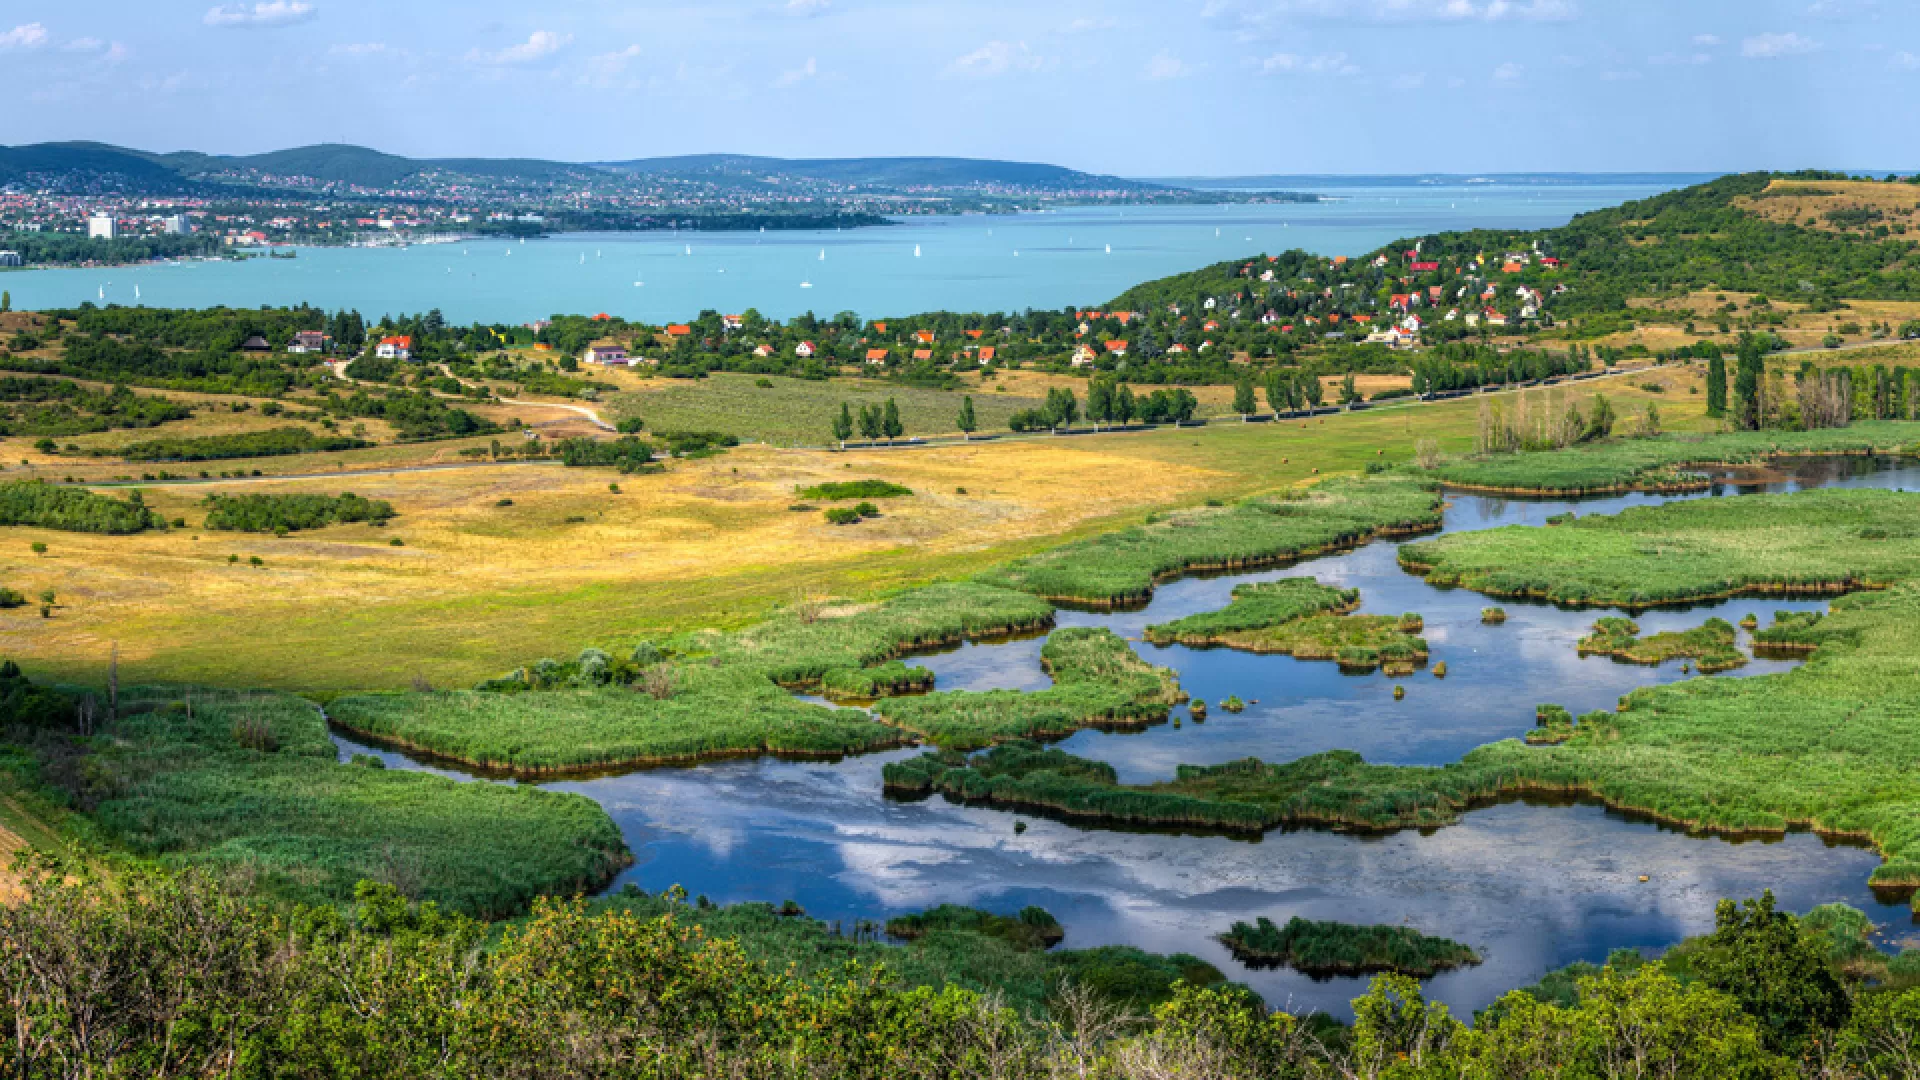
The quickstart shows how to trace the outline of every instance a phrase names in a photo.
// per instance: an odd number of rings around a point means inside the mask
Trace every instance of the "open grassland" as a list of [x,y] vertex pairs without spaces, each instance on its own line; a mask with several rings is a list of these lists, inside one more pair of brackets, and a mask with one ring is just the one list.
[[1105,628],[1070,628],[1055,632],[1042,648],[1042,662],[1055,681],[1051,688],[1033,692],[1005,690],[948,692],[878,701],[874,711],[884,720],[946,747],[970,749],[1009,739],[1060,738],[1086,727],[1139,728],[1166,720],[1171,706],[1187,699],[1172,672],[1140,661],[1124,641]]
[[1920,423],[1862,422],[1847,428],[1800,432],[1768,431],[1605,441],[1550,452],[1462,457],[1416,473],[1456,487],[1499,493],[1531,495],[1592,495],[1636,490],[1665,491],[1705,489],[1707,480],[1684,469],[1690,465],[1755,463],[1777,456],[1897,452],[1913,449],[1920,440]]
[[[843,402],[857,415],[860,409],[894,399],[908,436],[959,434],[956,424],[963,396],[973,396],[978,425],[983,432],[1004,431],[1013,412],[1043,405],[1044,389],[1037,399],[1016,392],[998,393],[987,387],[952,391],[920,388],[872,379],[807,380],[789,377],[715,373],[702,380],[654,379],[640,381],[638,390],[609,399],[603,412],[609,420],[639,418],[650,431],[698,430],[723,432],[750,441],[782,446],[825,446],[833,444],[831,425]],[[762,378],[773,385],[766,387],[755,385]],[[1085,380],[1076,380],[1083,397]]]
[[1156,580],[1195,570],[1242,570],[1286,562],[1361,543],[1379,535],[1403,535],[1436,528],[1440,521],[1438,492],[1426,484],[1404,480],[1336,480],[1302,494],[1251,500],[1231,507],[1207,507],[1158,516],[1147,524],[1102,535],[1007,564],[981,575],[982,580],[1057,600],[1106,605],[1138,603],[1149,597]]
[[[704,627],[739,628],[808,596],[870,597],[906,586],[964,578],[1007,561],[1140,522],[1149,511],[1277,492],[1378,461],[1407,462],[1419,440],[1432,437],[1450,454],[1471,449],[1476,402],[1470,400],[1293,422],[839,454],[747,448],[637,478],[549,464],[471,464],[459,451],[488,445],[485,438],[207,465],[210,472],[260,468],[266,478],[145,485],[147,504],[188,528],[110,539],[19,527],[0,533],[0,579],[29,595],[53,587],[62,599],[52,619],[0,611],[0,647],[39,674],[97,683],[116,640],[125,671],[144,680],[266,686],[319,692],[405,686],[418,676],[438,685],[467,685],[537,658]],[[399,516],[385,528],[357,523],[285,538],[206,533],[201,500],[208,494],[340,492],[391,503]],[[889,501],[885,517],[843,529],[790,509],[796,489],[823,482],[874,478],[902,484],[918,494]],[[55,459],[49,465],[5,469],[1,477],[79,475],[98,480],[128,473],[128,465],[81,465]],[[1605,384],[1617,405],[1652,399],[1615,380]],[[1662,403],[1669,426],[1699,422],[1694,412]],[[36,456],[16,438],[0,458]]]
[[1489,595],[1550,600],[1556,603],[1637,608],[1740,595],[1836,593],[1880,587],[1920,576],[1920,495],[1873,489],[1828,489],[1789,495],[1760,495],[1630,508],[1615,516],[1590,515],[1551,529],[1516,527],[1457,534],[1400,548],[1400,564],[1439,585],[1466,587]]
[[175,865],[202,865],[246,875],[270,895],[309,902],[347,900],[359,879],[381,880],[459,911],[492,916],[523,910],[534,895],[594,888],[611,878],[629,859],[618,831],[599,806],[582,797],[502,785],[461,783],[427,774],[337,763],[321,717],[311,704],[288,695],[184,688],[134,688],[121,693],[122,718],[91,738],[44,737],[26,744],[34,776],[86,815],[67,819],[79,840],[113,850],[124,850]]
[[1759,195],[1737,197],[1731,205],[1773,222],[1833,232],[1870,233],[1876,225],[1920,225],[1920,185],[1864,181],[1805,180],[1776,178]]
[[1639,626],[1630,619],[1608,616],[1596,622],[1591,633],[1577,644],[1581,655],[1605,655],[1629,663],[1656,665],[1673,659],[1690,658],[1701,673],[1715,673],[1743,666],[1748,658],[1736,648],[1737,632],[1733,625],[1717,618],[1711,618],[1702,626],[1684,631],[1658,633],[1645,638],[1638,637]]

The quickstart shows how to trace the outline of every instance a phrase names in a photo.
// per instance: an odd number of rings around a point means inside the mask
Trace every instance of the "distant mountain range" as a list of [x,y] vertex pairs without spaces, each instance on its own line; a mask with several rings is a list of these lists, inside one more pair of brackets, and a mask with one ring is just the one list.
[[1080,172],[1052,165],[957,158],[867,158],[796,160],[720,154],[584,163],[523,159],[452,158],[413,159],[346,144],[323,144],[245,156],[225,156],[191,152],[156,153],[93,142],[63,142],[0,148],[0,184],[33,182],[85,188],[114,187],[160,192],[187,190],[214,180],[305,177],[321,183],[379,189],[398,188],[429,174],[539,183],[618,175],[761,189],[771,180],[832,184],[872,191],[919,189],[977,190],[1007,187],[1062,193],[1092,192],[1165,191],[1168,186]]

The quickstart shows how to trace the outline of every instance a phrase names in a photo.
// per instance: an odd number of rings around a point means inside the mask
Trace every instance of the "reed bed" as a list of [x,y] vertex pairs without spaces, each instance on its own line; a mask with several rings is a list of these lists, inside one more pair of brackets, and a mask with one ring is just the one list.
[[1393,925],[1360,925],[1329,921],[1312,921],[1295,916],[1282,927],[1261,916],[1255,923],[1237,922],[1218,938],[1240,961],[1258,966],[1287,966],[1316,978],[1392,972],[1423,979],[1455,968],[1480,964],[1481,958],[1473,949],[1446,938],[1425,935],[1409,927]]
[[1455,487],[1510,494],[1561,495],[1592,495],[1632,491],[1687,491],[1706,487],[1706,479],[1685,470],[1690,465],[1758,463],[1775,457],[1908,451],[1920,442],[1920,424],[1897,422],[1862,422],[1849,427],[1800,432],[1770,431],[1728,433],[1706,436],[1672,435],[1654,438],[1610,440],[1548,452],[1480,456],[1447,461],[1432,469],[1416,473]]
[[1401,565],[1441,586],[1463,586],[1492,596],[1543,599],[1562,604],[1642,608],[1739,595],[1823,595],[1875,588],[1920,576],[1920,495],[1873,489],[1828,489],[1801,493],[1700,500],[1628,509],[1615,516],[1591,515],[1552,530],[1516,527],[1457,534],[1400,548]]
[[1146,524],[1073,543],[987,571],[978,580],[1056,600],[1098,605],[1124,605],[1146,601],[1158,580],[1195,570],[1241,570],[1276,564],[1359,544],[1380,535],[1405,535],[1437,528],[1440,523],[1439,494],[1426,482],[1403,478],[1376,477],[1328,481],[1299,496],[1255,499],[1230,507],[1193,509],[1157,516]]
[[349,901],[360,879],[383,881],[450,909],[488,918],[523,911],[535,896],[599,888],[630,860],[619,832],[603,810],[588,798],[525,787],[464,783],[424,773],[338,763],[322,717],[311,704],[290,695],[165,687],[122,690],[123,718],[85,741],[83,767],[69,772],[75,804],[90,808],[89,837],[168,864],[213,866],[249,877],[268,895],[311,903]]
[[1640,627],[1629,618],[1607,617],[1596,621],[1590,634],[1578,642],[1579,654],[1609,656],[1623,662],[1654,666],[1673,659],[1690,658],[1701,673],[1708,674],[1735,669],[1747,663],[1747,658],[1737,647],[1737,629],[1723,619],[1710,618],[1701,626],[1684,631],[1659,633],[1645,638],[1638,637]]
[[1234,587],[1229,606],[1218,611],[1194,614],[1170,623],[1146,627],[1144,638],[1156,644],[1182,643],[1192,645],[1214,644],[1220,636],[1269,628],[1312,615],[1349,612],[1359,607],[1360,591],[1323,585],[1313,578],[1302,577],[1244,584]]
[[1035,692],[1003,690],[942,692],[877,702],[874,712],[885,721],[952,749],[974,749],[1010,739],[1042,739],[1063,737],[1086,727],[1141,727],[1165,721],[1172,706],[1186,699],[1172,671],[1143,662],[1122,639],[1105,628],[1070,628],[1056,631],[1042,648],[1042,663],[1055,681],[1051,688]]

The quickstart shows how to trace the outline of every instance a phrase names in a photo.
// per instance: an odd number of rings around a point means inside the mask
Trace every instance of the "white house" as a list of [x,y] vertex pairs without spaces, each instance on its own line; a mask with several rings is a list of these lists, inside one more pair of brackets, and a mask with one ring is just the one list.
[[809,341],[803,341],[795,347],[795,356],[802,358],[810,358],[814,356],[816,350],[814,344]]
[[582,356],[582,362],[607,366],[628,366],[632,362],[628,352],[623,345],[609,340],[592,342],[585,350]]
[[376,347],[376,356],[382,359],[409,360],[411,355],[411,337],[406,335],[383,337]]

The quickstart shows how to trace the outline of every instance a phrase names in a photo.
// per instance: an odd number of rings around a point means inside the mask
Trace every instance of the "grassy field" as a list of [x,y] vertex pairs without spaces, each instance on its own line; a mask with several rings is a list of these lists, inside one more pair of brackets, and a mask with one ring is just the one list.
[[981,575],[981,580],[1057,600],[1116,605],[1145,601],[1158,579],[1193,570],[1244,569],[1290,561],[1363,542],[1375,536],[1405,534],[1438,527],[1440,494],[1430,486],[1411,480],[1335,480],[1298,495],[1252,500],[1230,507],[1211,507],[1158,516],[1143,526],[1108,533],[1007,564]]
[[629,861],[621,835],[599,806],[583,797],[501,785],[461,783],[423,773],[339,764],[319,713],[307,702],[281,694],[181,688],[135,688],[121,691],[122,718],[93,738],[71,742],[50,737],[28,745],[36,778],[86,814],[67,819],[79,839],[174,864],[211,866],[246,876],[268,895],[309,902],[346,901],[361,878],[383,881],[455,910],[485,916],[518,912],[535,896],[598,887]]
[[[609,419],[641,418],[649,430],[713,430],[777,446],[825,446],[833,444],[831,425],[844,402],[856,416],[861,408],[895,400],[907,435],[957,434],[956,420],[963,396],[972,395],[981,432],[1004,431],[1011,413],[1043,404],[1044,390],[1037,399],[1013,392],[1002,393],[992,386],[974,386],[965,391],[932,390],[866,379],[805,380],[787,377],[716,373],[703,380],[652,379],[640,381],[638,390],[608,399],[605,413]],[[763,378],[771,387],[755,385]]]
[[1462,586],[1495,596],[1546,599],[1560,604],[1644,607],[1735,595],[1846,592],[1920,578],[1920,550],[1911,541],[1920,534],[1920,495],[1873,489],[1827,489],[1788,495],[1761,495],[1631,508],[1617,515],[1590,515],[1551,529],[1515,527],[1452,535],[1400,548],[1401,564],[1441,586]]
[[[437,685],[468,685],[538,657],[705,627],[741,628],[805,597],[869,597],[905,586],[960,579],[1025,555],[1140,523],[1147,513],[1282,491],[1377,461],[1409,461],[1417,441],[1430,437],[1451,454],[1471,449],[1475,401],[1326,417],[1310,422],[999,442],[901,452],[830,453],[744,448],[645,477],[619,477],[622,494],[609,494],[607,471],[505,463],[427,471],[392,471],[461,465],[461,449],[486,446],[487,439],[413,444],[213,466],[262,470],[264,479],[142,485],[149,505],[189,528],[110,539],[19,527],[0,533],[0,575],[22,592],[55,588],[63,600],[52,620],[0,612],[0,647],[35,673],[98,682],[115,641],[127,676],[158,682],[207,682],[326,692],[403,687],[418,677]],[[206,494],[340,492],[391,502],[399,515],[389,526],[345,525],[291,537],[209,535],[200,528]],[[797,487],[870,477],[900,483],[918,494],[889,502],[885,517],[841,530],[790,509]],[[0,479],[76,474],[93,481],[126,474],[129,467],[52,461],[0,470]],[[21,440],[5,440],[0,460],[41,459]],[[1662,404],[1670,427],[1699,422],[1699,412]],[[1609,382],[1608,391],[1622,406],[1652,397]]]

